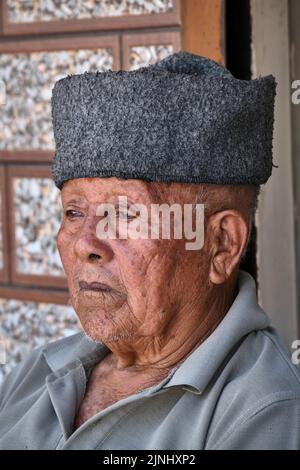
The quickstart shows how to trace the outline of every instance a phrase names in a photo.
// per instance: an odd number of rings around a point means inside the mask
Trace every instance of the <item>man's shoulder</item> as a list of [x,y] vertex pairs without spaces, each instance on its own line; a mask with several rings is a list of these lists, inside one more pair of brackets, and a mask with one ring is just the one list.
[[[34,349],[16,366],[12,370],[4,380],[0,388],[0,410],[13,395],[16,399],[19,389],[21,396],[33,391],[44,385],[46,377],[54,371],[58,370],[77,359],[81,359],[99,349],[99,344],[87,337],[83,331],[51,342],[38,348]],[[104,347],[101,342],[100,347]]]
[[273,327],[268,327],[260,330],[253,331],[246,336],[232,353],[221,375],[223,375],[224,385],[221,398],[229,404],[234,396],[236,401],[239,397],[243,402],[244,407],[248,405],[250,408],[254,404],[258,405],[260,401],[276,399],[287,393],[300,397],[300,367],[292,363],[292,356],[281,337]]
[[269,327],[250,333],[241,344],[236,356],[236,363],[234,369],[236,373],[236,378],[241,387],[246,386],[251,388],[255,386],[257,394],[262,394],[290,390],[300,395],[300,367],[292,362],[292,355],[277,330],[269,326]]
[[285,414],[293,409],[300,411],[300,367],[293,364],[291,355],[277,331],[271,327],[249,333],[231,355],[220,375],[216,380],[221,380],[223,384],[213,418],[211,430],[215,432],[219,429],[237,429],[244,424],[249,422],[255,417],[259,420],[259,415],[265,413],[269,409],[277,409],[279,413]]
[[[299,448],[300,442],[299,414],[300,410],[300,367],[293,363],[291,354],[274,327],[270,327],[260,330],[254,331],[247,335],[232,354],[219,377],[222,381],[221,391],[215,409],[208,436],[208,448],[241,448],[245,444],[248,449],[279,448]],[[294,436],[284,436],[281,431],[290,425],[294,432]]]

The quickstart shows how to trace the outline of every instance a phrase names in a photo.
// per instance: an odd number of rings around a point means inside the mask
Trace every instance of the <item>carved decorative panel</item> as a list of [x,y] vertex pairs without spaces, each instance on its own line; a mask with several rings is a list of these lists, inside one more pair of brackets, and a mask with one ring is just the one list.
[[68,306],[44,303],[28,302],[12,299],[0,299],[0,338],[2,351],[5,350],[6,356],[6,364],[0,366],[0,382],[7,373],[33,349],[41,346],[51,341],[76,333],[81,330],[80,324],[72,307]]
[[0,7],[3,19],[3,32],[7,35],[45,34],[58,32],[109,31],[121,29],[125,30],[141,28],[152,28],[174,26],[181,26],[181,21],[179,0],[66,0],[62,1],[56,0],[1,0]]
[[28,23],[44,21],[66,20],[73,19],[85,19],[126,15],[159,14],[173,11],[173,0],[90,0],[86,1],[78,0],[64,0],[63,2],[55,0],[7,0],[8,21],[12,23]]
[[3,247],[3,225],[2,214],[2,210],[3,204],[1,190],[0,192],[0,271],[2,271],[4,267]]
[[0,77],[6,85],[6,104],[1,108],[0,121],[0,150],[50,150],[54,148],[51,118],[51,108],[50,103],[52,87],[56,81],[70,74],[78,74],[88,71],[104,71],[113,67],[113,56],[111,50],[104,48],[88,50],[83,49],[75,50],[46,51],[22,53],[0,53]]
[[158,61],[163,59],[169,55],[173,53],[173,48],[172,44],[168,45],[159,45],[139,46],[135,46],[131,47],[130,52],[130,70],[134,70],[141,67],[146,66],[150,64],[153,64]]
[[14,194],[15,231],[16,249],[16,268],[19,273],[26,273],[40,275],[63,276],[63,271],[56,244],[56,237],[61,221],[61,211],[60,192],[55,186],[52,180],[47,178],[21,178],[15,177],[13,182]]
[[123,66],[125,70],[132,70],[155,63],[165,58],[169,55],[178,51],[181,49],[181,43],[180,32],[174,31],[169,32],[150,33],[142,34],[124,34],[122,37]]
[[8,277],[8,264],[9,256],[8,258],[7,239],[7,219],[6,215],[7,213],[6,209],[5,178],[5,168],[1,164],[0,169],[0,282],[6,282]]

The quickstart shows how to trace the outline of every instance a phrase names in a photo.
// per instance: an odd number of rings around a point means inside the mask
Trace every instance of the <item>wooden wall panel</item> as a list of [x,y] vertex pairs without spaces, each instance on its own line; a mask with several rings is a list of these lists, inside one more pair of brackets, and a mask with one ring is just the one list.
[[189,52],[205,56],[210,58],[223,65],[225,58],[224,29],[224,0],[181,0],[182,41],[182,49]]
[[42,289],[39,287],[10,286],[5,286],[0,284],[0,298],[7,299],[13,299],[25,301],[30,301],[41,302],[66,305],[70,303],[69,300],[69,293],[65,290],[46,288]]
[[121,30],[134,29],[142,29],[152,27],[160,28],[180,24],[180,9],[179,0],[173,0],[173,7],[172,11],[162,13],[138,14],[131,14],[92,18],[88,19],[74,19],[51,21],[39,21],[31,23],[13,23],[9,21],[6,0],[1,0],[0,5],[3,20],[3,31],[5,35],[40,35],[59,32],[66,33],[73,32],[96,31]]
[[0,222],[1,238],[1,242],[0,246],[1,252],[1,257],[0,278],[0,282],[6,283],[9,278],[9,265],[10,259],[8,255],[8,239],[7,232],[8,234],[7,213],[7,205],[6,184],[5,177],[6,169],[2,164],[0,167],[0,216],[1,224]]
[[[54,154],[54,143],[49,143],[52,139],[51,113],[50,106],[50,93],[55,81],[52,72],[49,68],[49,61],[53,57],[54,65],[57,64],[58,69],[57,73],[65,76],[70,73],[80,73],[76,70],[81,67],[81,62],[85,62],[89,56],[93,66],[97,70],[95,59],[99,56],[99,70],[101,57],[104,61],[106,55],[109,59],[108,65],[104,62],[103,67],[119,70],[120,66],[119,36],[108,36],[90,35],[83,38],[75,37],[48,39],[42,41],[35,39],[19,41],[10,41],[0,42],[0,78],[6,83],[7,93],[7,103],[3,107],[3,112],[0,118],[3,128],[4,138],[6,145],[0,147],[0,161],[11,162],[51,162]],[[26,140],[22,130],[26,123],[26,129],[31,128],[40,141],[45,140],[45,145],[38,145],[33,139],[28,130]],[[32,74],[35,78],[31,87],[27,83],[29,79],[29,73],[24,63],[28,65],[32,60],[33,66]],[[61,54],[65,54],[67,59],[61,60]],[[29,101],[33,111],[27,110]],[[35,114],[35,106],[41,109]],[[4,70],[11,66],[10,73]],[[9,138],[5,137],[5,133],[9,132]],[[18,141],[18,134],[23,142]],[[80,56],[84,53],[87,58]],[[45,83],[46,73],[48,78]],[[17,148],[12,148],[14,143]],[[42,67],[41,72],[38,67]]]
[[[145,48],[150,47],[171,46],[170,50],[165,51],[167,54],[176,52],[181,49],[181,40],[179,31],[172,31],[168,32],[149,33],[143,34],[127,34],[122,36],[122,65],[124,70],[132,70],[131,55],[132,48],[137,47],[143,47]],[[153,59],[159,60],[163,58],[158,56],[158,53],[154,51],[153,55]]]
[[[54,287],[67,287],[67,282],[64,275],[59,275],[43,274],[43,263],[45,263],[45,271],[51,271],[51,264],[47,263],[47,257],[45,257],[45,261],[41,261],[41,272],[36,275],[34,267],[37,262],[33,259],[40,258],[44,259],[43,255],[42,238],[41,231],[42,233],[44,228],[39,221],[39,209],[35,207],[36,203],[42,204],[40,193],[37,195],[38,201],[36,201],[30,192],[29,196],[32,201],[28,203],[29,207],[29,212],[34,209],[33,216],[29,223],[35,234],[30,244],[34,244],[34,249],[37,255],[32,255],[32,262],[30,256],[30,250],[27,254],[26,246],[22,252],[22,244],[19,237],[27,239],[26,233],[26,225],[22,231],[24,223],[26,224],[26,217],[22,216],[22,212],[21,207],[24,203],[20,202],[16,210],[15,203],[16,197],[14,181],[24,178],[30,179],[45,178],[52,182],[51,168],[46,166],[11,166],[8,167],[8,194],[9,226],[11,245],[11,257],[12,283],[19,285]],[[29,261],[21,263],[17,254],[20,248],[25,260],[29,253]],[[41,222],[44,226],[47,222],[44,216]],[[19,268],[23,264],[29,268],[25,270]],[[53,243],[55,243],[56,233],[49,234],[53,236]],[[49,199],[49,204],[51,204],[49,193],[44,196]],[[16,219],[18,216],[22,223],[17,224]],[[49,213],[50,219],[54,215]],[[57,274],[57,269],[54,274]]]
[[[174,8],[172,12],[157,14],[126,15],[114,17],[28,23],[9,23],[4,0],[0,0],[0,54],[8,53],[15,54],[48,51],[62,51],[88,48],[112,47],[114,59],[113,70],[124,69],[128,71],[131,67],[130,50],[135,47],[149,48],[153,46],[157,55],[167,52],[158,50],[160,46],[172,44],[172,52],[183,50],[210,57],[220,63],[224,63],[223,18],[223,0],[173,0]],[[14,177],[34,177],[50,175],[50,164],[54,155],[52,150],[31,149],[13,150],[0,151],[0,184],[4,193],[4,218],[6,222],[4,229],[6,268],[0,272],[0,298],[62,304],[66,304],[69,298],[65,278],[18,273],[16,267],[15,241],[12,182]]]

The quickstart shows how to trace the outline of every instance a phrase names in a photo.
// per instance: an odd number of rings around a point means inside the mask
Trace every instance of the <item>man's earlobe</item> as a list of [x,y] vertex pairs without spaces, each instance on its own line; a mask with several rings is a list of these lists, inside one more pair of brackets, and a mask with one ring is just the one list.
[[220,253],[214,257],[211,264],[210,273],[209,277],[211,282],[214,284],[221,284],[225,282],[227,280],[230,275],[227,271],[225,258],[224,253]]
[[248,227],[246,222],[241,213],[235,210],[224,210],[212,215],[209,222],[211,225],[211,255],[211,262],[209,276],[210,281],[214,284],[222,284],[229,278],[238,266],[246,245],[248,236]]

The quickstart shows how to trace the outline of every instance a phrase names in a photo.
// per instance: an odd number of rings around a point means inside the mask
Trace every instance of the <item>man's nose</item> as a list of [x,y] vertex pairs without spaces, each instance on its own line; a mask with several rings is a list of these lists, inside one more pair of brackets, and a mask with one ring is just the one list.
[[99,221],[99,217],[93,217],[86,220],[83,227],[79,234],[74,246],[75,253],[80,259],[84,261],[88,261],[94,263],[99,263],[104,264],[108,262],[113,258],[114,254],[108,240],[102,240],[97,236],[96,231],[97,222]]

